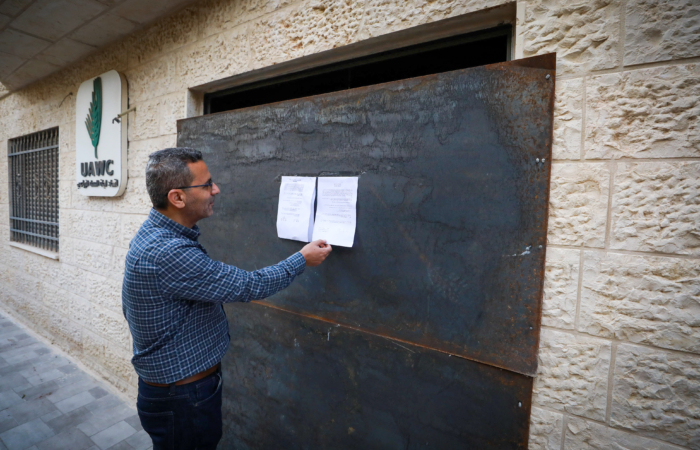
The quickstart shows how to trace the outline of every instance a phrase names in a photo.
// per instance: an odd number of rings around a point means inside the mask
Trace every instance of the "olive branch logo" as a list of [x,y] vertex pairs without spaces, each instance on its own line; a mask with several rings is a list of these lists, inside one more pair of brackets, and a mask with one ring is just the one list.
[[92,100],[90,104],[89,111],[85,121],[86,127],[92,143],[95,149],[95,158],[97,158],[97,148],[100,136],[102,112],[102,88],[101,77],[96,77],[93,83],[93,87]]

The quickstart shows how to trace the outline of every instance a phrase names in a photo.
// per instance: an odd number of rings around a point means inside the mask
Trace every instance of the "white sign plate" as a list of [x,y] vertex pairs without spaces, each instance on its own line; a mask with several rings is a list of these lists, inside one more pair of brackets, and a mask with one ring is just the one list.
[[123,194],[127,179],[127,134],[126,115],[118,121],[113,121],[121,112],[127,110],[127,87],[125,77],[113,70],[81,83],[76,99],[76,181],[80,194],[87,196],[111,197]]

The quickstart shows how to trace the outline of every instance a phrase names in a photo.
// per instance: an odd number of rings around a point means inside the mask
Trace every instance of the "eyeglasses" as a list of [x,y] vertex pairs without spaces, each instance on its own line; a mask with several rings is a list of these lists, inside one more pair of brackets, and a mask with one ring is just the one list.
[[176,189],[185,189],[199,187],[209,187],[211,191],[213,188],[214,183],[215,182],[211,181],[210,182],[206,184],[189,186],[173,188]]

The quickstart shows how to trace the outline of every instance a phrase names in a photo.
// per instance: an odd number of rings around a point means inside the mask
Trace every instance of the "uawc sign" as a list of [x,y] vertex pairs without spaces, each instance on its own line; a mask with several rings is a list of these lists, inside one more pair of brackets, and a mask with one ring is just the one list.
[[113,70],[82,83],[76,97],[76,182],[78,190],[82,195],[110,197],[123,194],[127,178],[127,129],[125,117],[120,119],[118,115],[127,109],[127,86],[124,76]]

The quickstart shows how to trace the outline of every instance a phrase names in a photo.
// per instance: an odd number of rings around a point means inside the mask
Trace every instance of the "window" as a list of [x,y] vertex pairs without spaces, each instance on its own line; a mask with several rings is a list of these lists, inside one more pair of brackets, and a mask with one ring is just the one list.
[[8,145],[10,196],[10,237],[11,241],[51,251],[58,252],[58,235],[59,228],[58,219],[58,180],[59,152],[58,145],[59,131],[57,127],[9,140]]
[[482,31],[459,34],[414,45],[410,45],[297,72],[260,80],[204,95],[205,114],[215,113],[337,91],[432,74],[506,61],[510,59],[512,28],[509,24]]

